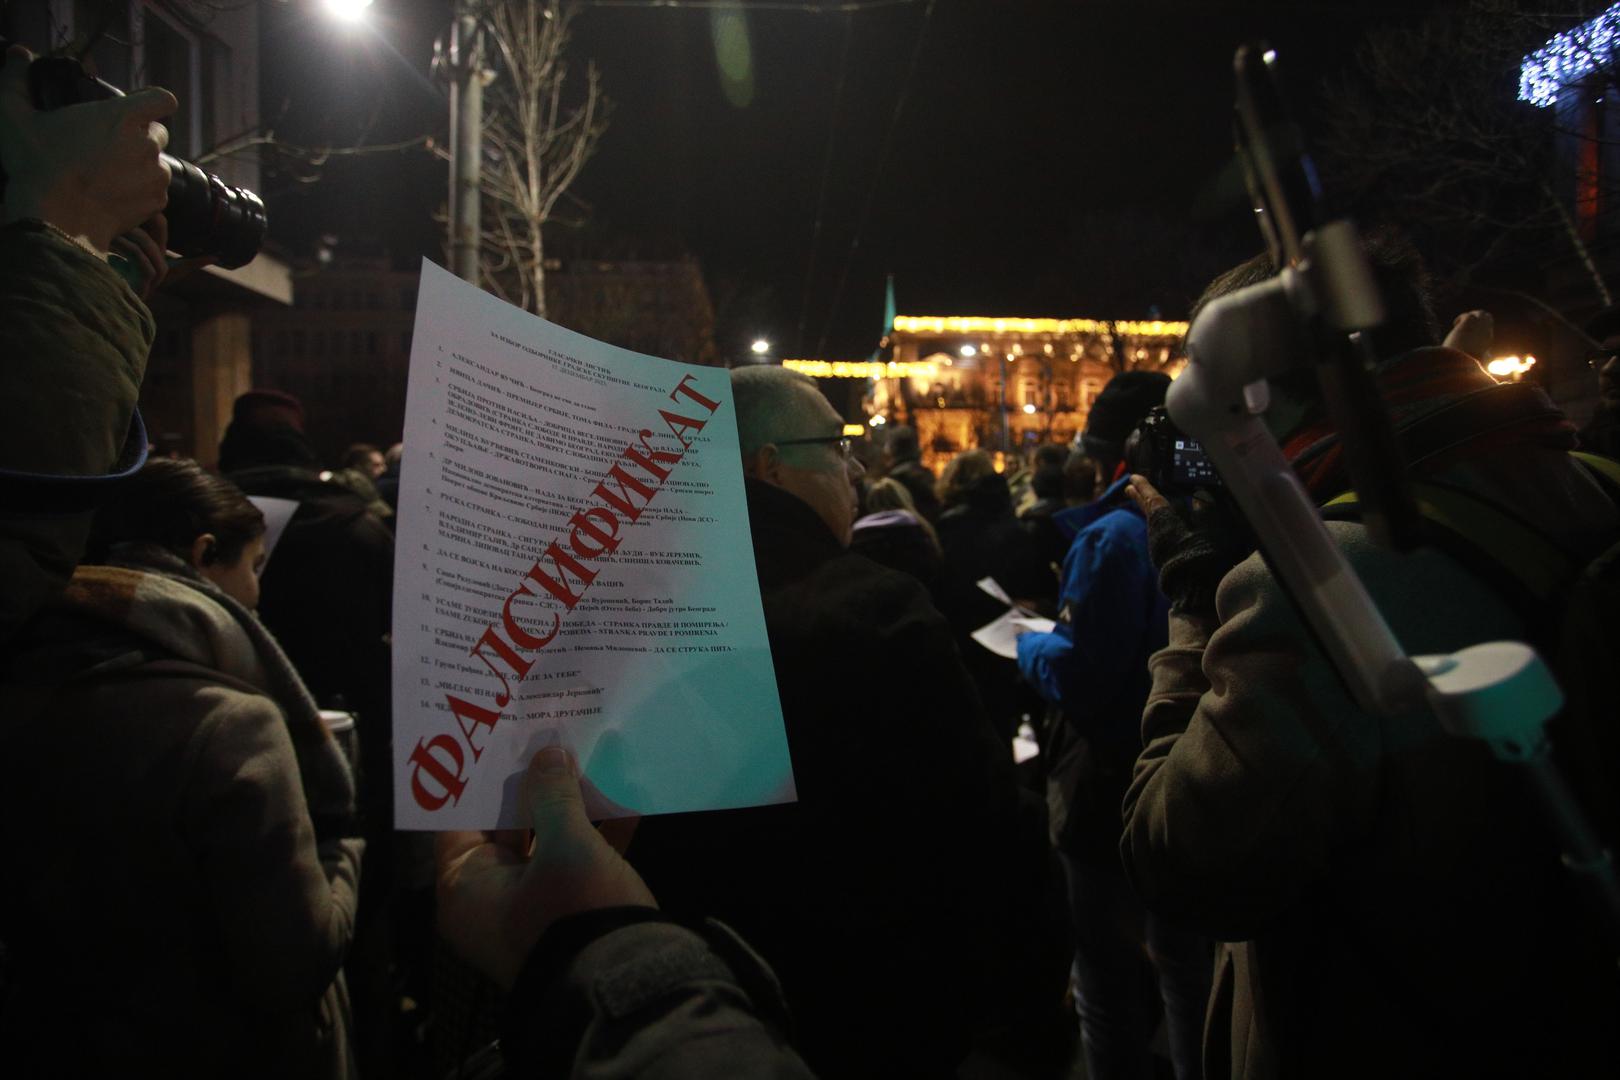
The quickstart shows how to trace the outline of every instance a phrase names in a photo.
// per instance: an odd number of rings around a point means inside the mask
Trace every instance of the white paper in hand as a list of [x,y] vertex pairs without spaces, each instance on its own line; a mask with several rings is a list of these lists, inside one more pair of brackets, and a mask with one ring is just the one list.
[[975,582],[978,588],[1009,607],[1015,606],[1011,598],[992,576],[987,576]]
[[249,496],[249,501],[263,513],[266,526],[264,537],[265,564],[266,568],[278,542],[300,505],[296,500],[265,496]]
[[429,263],[424,265],[412,350],[397,536],[394,631],[394,756],[397,826],[406,829],[481,829],[518,826],[517,782],[535,749],[556,742],[572,748],[582,764],[595,817],[702,810],[792,801],[795,791],[754,567],[728,372],[651,358],[594,341],[511,307]]

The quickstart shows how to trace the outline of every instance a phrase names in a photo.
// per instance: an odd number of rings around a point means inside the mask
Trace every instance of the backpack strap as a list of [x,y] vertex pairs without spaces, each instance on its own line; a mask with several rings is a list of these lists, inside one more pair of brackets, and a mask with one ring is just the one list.
[[1616,504],[1620,506],[1620,462],[1594,453],[1576,450],[1570,452],[1570,457],[1576,460]]
[[[1413,498],[1424,521],[1429,541],[1462,563],[1466,569],[1500,591],[1513,606],[1539,624],[1546,608],[1580,571],[1583,562],[1537,530],[1482,499],[1451,487],[1424,482],[1412,483]],[[1360,502],[1354,492],[1343,493],[1323,506],[1323,520],[1360,521]]]

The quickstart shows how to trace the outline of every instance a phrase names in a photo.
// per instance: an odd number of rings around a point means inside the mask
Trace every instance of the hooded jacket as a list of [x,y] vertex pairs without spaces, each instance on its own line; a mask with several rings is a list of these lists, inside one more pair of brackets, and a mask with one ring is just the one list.
[[0,756],[24,764],[4,790],[0,839],[12,864],[0,914],[14,977],[0,1015],[4,1059],[21,1075],[348,1076],[346,998],[338,973],[353,930],[362,842],[344,835],[354,796],[347,768],[286,661],[250,614],[199,578],[118,567],[81,567],[65,592],[20,633],[0,682]]

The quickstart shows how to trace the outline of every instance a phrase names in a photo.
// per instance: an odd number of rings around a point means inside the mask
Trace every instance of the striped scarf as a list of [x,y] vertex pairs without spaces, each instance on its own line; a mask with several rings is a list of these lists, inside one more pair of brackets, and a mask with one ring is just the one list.
[[[1576,429],[1553,405],[1542,391],[1517,384],[1499,384],[1472,356],[1442,346],[1411,351],[1386,365],[1377,373],[1377,385],[1398,436],[1445,409],[1447,423],[1465,435],[1438,452],[1408,464],[1414,478],[1436,473],[1456,461],[1505,446],[1530,444],[1572,451],[1576,445]],[[1285,440],[1281,449],[1314,499],[1320,503],[1352,488],[1339,437],[1330,423],[1322,419],[1297,430]],[[1525,410],[1507,422],[1479,420],[1504,392],[1537,396],[1544,408]]]
[[258,689],[276,704],[283,718],[297,758],[303,790],[318,841],[352,834],[356,787],[346,758],[320,717],[317,705],[278,643],[255,615],[171,553],[149,545],[118,545],[106,565],[80,566],[55,607],[118,628],[140,639],[148,658],[178,659],[205,667]]

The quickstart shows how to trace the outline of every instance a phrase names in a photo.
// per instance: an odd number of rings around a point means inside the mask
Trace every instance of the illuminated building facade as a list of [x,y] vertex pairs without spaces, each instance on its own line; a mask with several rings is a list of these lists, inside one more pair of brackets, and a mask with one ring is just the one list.
[[868,425],[909,424],[917,430],[925,464],[937,470],[953,455],[972,448],[1011,452],[1048,442],[1069,442],[1082,429],[1093,400],[1112,375],[1127,368],[1179,372],[1186,322],[941,316],[897,316],[886,340],[887,363],[833,364],[822,361],[784,361],[784,365],[818,377],[863,377],[871,380],[865,403]]

